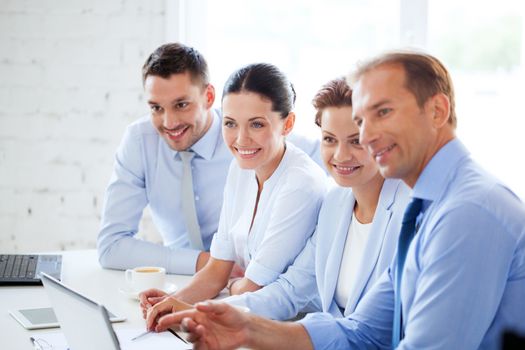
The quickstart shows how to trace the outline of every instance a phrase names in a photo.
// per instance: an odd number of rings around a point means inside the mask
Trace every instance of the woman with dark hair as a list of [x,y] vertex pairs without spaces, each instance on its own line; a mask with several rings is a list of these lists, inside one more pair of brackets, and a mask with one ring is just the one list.
[[[181,301],[190,304],[215,297],[225,286],[232,295],[257,290],[275,280],[293,261],[315,229],[318,214],[326,188],[326,177],[322,169],[302,151],[291,143],[286,142],[286,137],[293,129],[295,118],[294,111],[295,93],[291,84],[280,70],[269,64],[252,64],[233,73],[225,85],[222,99],[223,121],[223,139],[236,159],[231,163],[224,192],[223,206],[218,231],[215,235],[210,250],[211,256],[206,266],[195,275],[187,286],[169,298],[164,298],[165,293],[155,290],[149,290],[141,294],[141,302],[144,312],[155,303],[153,313],[170,311],[181,307]],[[235,262],[246,270],[244,277],[228,280]]]

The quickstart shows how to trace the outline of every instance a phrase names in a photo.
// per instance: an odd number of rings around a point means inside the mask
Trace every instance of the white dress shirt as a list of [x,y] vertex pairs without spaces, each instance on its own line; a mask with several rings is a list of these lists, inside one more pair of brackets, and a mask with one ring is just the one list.
[[257,207],[257,212],[250,231],[258,190],[258,186],[254,170],[242,170],[234,160],[230,167],[224,193],[224,200],[217,234],[214,236],[210,250],[212,257],[223,260],[233,261],[246,268],[245,276],[258,285],[266,285],[275,280],[293,261],[315,229],[318,214],[327,185],[326,176],[322,169],[304,152],[288,142],[286,151],[279,165],[269,179],[264,182]]

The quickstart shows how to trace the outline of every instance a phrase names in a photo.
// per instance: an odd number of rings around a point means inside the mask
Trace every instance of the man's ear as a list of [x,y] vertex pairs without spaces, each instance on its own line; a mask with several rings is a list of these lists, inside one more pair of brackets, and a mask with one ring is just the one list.
[[205,86],[206,92],[205,90],[206,98],[206,105],[207,109],[210,109],[212,107],[215,100],[215,89],[213,85],[211,84],[207,84],[206,88]]
[[430,98],[430,108],[432,108],[431,112],[433,113],[432,122],[435,128],[440,128],[449,123],[450,115],[450,103],[449,99],[444,93],[439,93]]
[[289,112],[284,121],[284,126],[282,135],[285,136],[287,136],[293,129],[293,128],[295,121],[295,113],[293,112]]

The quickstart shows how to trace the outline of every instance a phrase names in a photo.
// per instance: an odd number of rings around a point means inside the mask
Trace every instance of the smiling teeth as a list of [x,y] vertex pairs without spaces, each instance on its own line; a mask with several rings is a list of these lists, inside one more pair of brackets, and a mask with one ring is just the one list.
[[242,155],[249,155],[254,154],[258,151],[256,150],[242,150],[238,149],[238,152]]
[[169,135],[174,136],[178,136],[182,134],[186,129],[187,128],[184,128],[179,131],[174,132],[170,131],[166,131]]
[[352,167],[348,167],[338,166],[336,164],[336,168],[342,171],[352,171],[356,170],[359,166]]
[[376,157],[380,157],[381,156],[385,153],[389,151],[394,148],[395,145],[392,145],[383,150],[377,153],[376,152]]

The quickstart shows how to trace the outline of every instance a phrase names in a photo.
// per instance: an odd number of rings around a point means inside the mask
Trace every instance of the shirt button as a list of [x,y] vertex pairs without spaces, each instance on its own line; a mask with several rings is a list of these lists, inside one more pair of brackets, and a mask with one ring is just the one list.
[[199,196],[195,196],[195,200],[197,201],[201,199],[200,198]]

